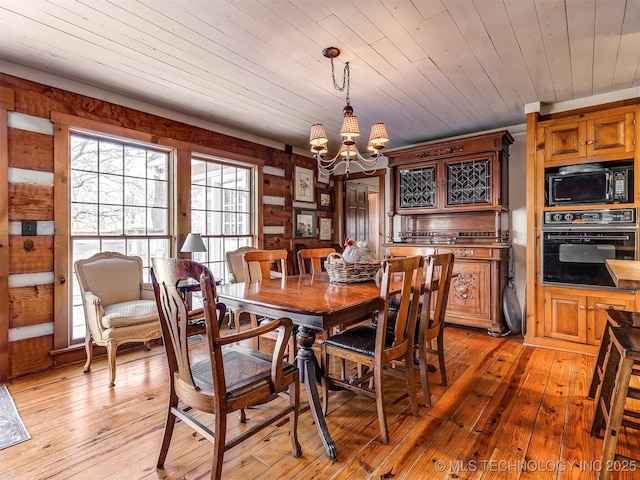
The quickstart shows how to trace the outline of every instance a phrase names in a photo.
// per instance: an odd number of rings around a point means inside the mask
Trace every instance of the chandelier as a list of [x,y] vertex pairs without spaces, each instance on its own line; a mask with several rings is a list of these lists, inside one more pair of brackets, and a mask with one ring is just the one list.
[[346,105],[343,110],[343,123],[340,133],[342,138],[340,147],[336,155],[330,159],[325,159],[328,149],[328,139],[324,127],[321,123],[311,125],[310,140],[311,149],[318,163],[318,170],[323,174],[328,175],[333,173],[344,164],[344,173],[349,174],[353,162],[366,174],[372,174],[376,171],[381,151],[389,140],[385,125],[381,121],[372,125],[367,147],[372,158],[365,158],[358,150],[355,144],[355,140],[360,134],[357,117],[353,113],[353,109],[350,104],[349,90],[350,86],[350,78],[349,61],[344,64],[342,87],[336,83],[333,59],[340,55],[340,50],[335,47],[330,47],[323,50],[323,55],[331,60],[331,66],[334,88],[341,92],[346,90]]

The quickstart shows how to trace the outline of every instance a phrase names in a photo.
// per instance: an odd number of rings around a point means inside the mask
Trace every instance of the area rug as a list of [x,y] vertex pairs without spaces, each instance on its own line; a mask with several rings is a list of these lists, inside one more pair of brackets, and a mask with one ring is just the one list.
[[6,386],[0,386],[0,450],[4,449],[27,440],[31,438],[21,419],[11,396]]

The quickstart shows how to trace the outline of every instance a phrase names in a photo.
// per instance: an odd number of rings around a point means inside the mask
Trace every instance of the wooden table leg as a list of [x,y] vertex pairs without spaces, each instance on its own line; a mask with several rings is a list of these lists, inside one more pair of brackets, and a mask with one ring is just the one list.
[[304,382],[307,394],[310,404],[310,409],[327,454],[330,459],[337,459],[337,449],[330,435],[325,418],[322,412],[320,399],[318,391],[318,375],[323,375],[312,348],[315,341],[316,335],[314,330],[304,327],[300,327],[297,334],[297,341],[299,346],[296,359],[300,374],[301,381]]

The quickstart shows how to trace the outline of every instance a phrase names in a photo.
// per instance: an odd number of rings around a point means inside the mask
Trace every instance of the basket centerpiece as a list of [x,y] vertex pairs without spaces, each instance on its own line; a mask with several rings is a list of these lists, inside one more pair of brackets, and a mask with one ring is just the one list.
[[376,260],[376,256],[366,242],[356,242],[349,238],[345,239],[345,248],[342,254],[337,253],[333,253],[328,256],[325,265],[331,283],[354,283],[365,282],[373,280],[377,273],[380,267],[380,263]]

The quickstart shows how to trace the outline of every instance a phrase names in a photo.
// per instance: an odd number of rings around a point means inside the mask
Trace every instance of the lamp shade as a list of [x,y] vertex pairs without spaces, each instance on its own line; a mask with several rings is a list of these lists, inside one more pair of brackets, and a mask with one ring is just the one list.
[[328,139],[323,125],[318,123],[311,126],[310,139],[310,143],[312,147],[317,147],[326,145],[328,143]]
[[386,130],[385,124],[382,122],[379,122],[372,124],[370,137],[368,142],[373,145],[383,145],[389,141],[388,134]]
[[189,233],[180,251],[184,253],[203,252],[208,251],[203,240],[200,233]]
[[344,117],[342,128],[340,132],[340,136],[352,138],[360,135],[360,133],[357,116],[353,115],[345,114]]

